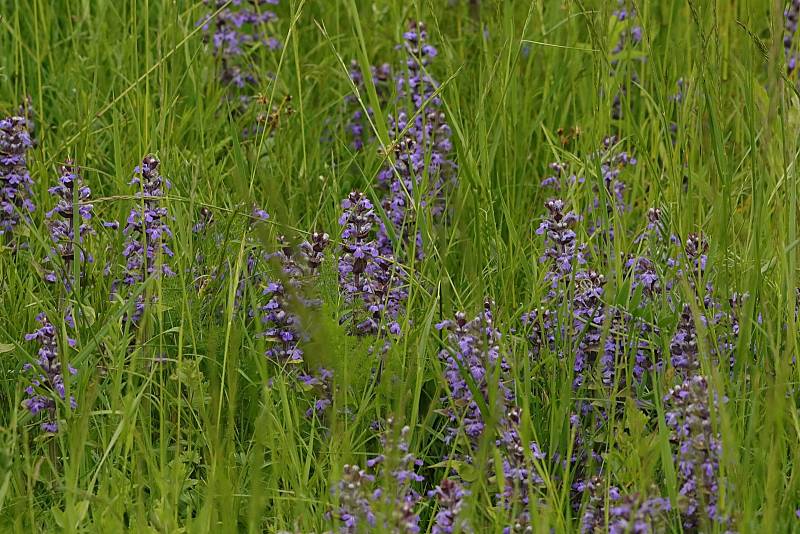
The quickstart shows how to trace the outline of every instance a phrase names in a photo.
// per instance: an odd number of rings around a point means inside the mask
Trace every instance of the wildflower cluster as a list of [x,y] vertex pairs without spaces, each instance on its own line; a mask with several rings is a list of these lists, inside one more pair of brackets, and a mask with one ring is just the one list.
[[362,192],[353,191],[342,202],[343,213],[338,223],[343,227],[341,249],[338,265],[340,287],[346,302],[351,308],[351,333],[355,335],[400,334],[399,320],[407,294],[403,284],[405,280],[405,273],[396,263],[393,257],[380,254],[377,246],[376,233],[381,223],[375,212],[372,204]]
[[[247,65],[248,57],[254,48],[262,45],[274,50],[280,47],[280,42],[268,33],[270,23],[278,19],[275,13],[262,7],[269,4],[276,5],[279,0],[203,0],[210,11],[197,24],[202,27],[205,43],[210,44],[214,57],[218,59],[220,66],[219,76],[222,83],[240,88],[257,85],[259,82],[258,73]],[[245,104],[248,97],[243,97]]]
[[0,119],[0,235],[6,235],[6,240],[10,240],[15,227],[19,224],[20,220],[36,209],[32,199],[32,187],[33,183],[27,165],[27,152],[33,146],[30,134],[31,123],[23,116],[10,116]]
[[[41,428],[46,432],[54,433],[59,430],[57,411],[58,402],[66,401],[66,389],[56,327],[50,322],[45,314],[41,313],[36,317],[41,326],[38,330],[25,335],[25,341],[35,341],[39,344],[37,364],[26,363],[23,367],[23,371],[27,376],[29,384],[25,389],[27,398],[22,402],[32,415],[44,414],[44,420],[41,424]],[[71,316],[66,316],[64,321],[72,328],[76,327]],[[69,402],[71,409],[76,409],[77,405],[74,396],[70,395]],[[78,371],[67,363],[67,369],[70,375],[75,375]],[[75,347],[75,340],[67,338],[67,345]]]
[[722,452],[720,435],[713,430],[712,421],[712,410],[716,410],[716,400],[712,401],[706,378],[700,375],[694,375],[684,380],[682,384],[670,390],[664,399],[666,409],[665,420],[671,431],[671,441],[674,446],[678,475],[680,500],[679,505],[685,530],[694,530],[702,527],[706,518],[712,521],[721,522],[727,521],[720,513],[717,506],[719,493],[719,462]]
[[[219,66],[219,80],[227,91],[225,98],[234,115],[242,115],[249,110],[254,99],[253,91],[271,75],[261,76],[261,69],[254,64],[254,57],[260,49],[264,48],[274,51],[281,47],[279,40],[272,35],[271,27],[273,22],[277,20],[277,15],[265,6],[278,4],[278,0],[203,0],[209,11],[196,24],[202,28],[204,42],[210,46],[211,51]],[[259,113],[255,125],[244,129],[242,134],[246,137],[260,133],[266,125],[274,127],[283,109],[276,108],[269,113]],[[258,102],[263,103],[262,98],[257,98]]]
[[263,290],[263,295],[266,302],[261,308],[262,315],[261,320],[267,329],[262,333],[269,345],[266,354],[269,359],[281,363],[297,364],[303,362],[303,351],[298,344],[305,335],[300,316],[295,311],[299,309],[316,307],[320,304],[318,300],[307,298],[306,293],[308,287],[318,276],[320,267],[324,259],[324,251],[330,242],[327,234],[314,232],[309,240],[300,243],[297,251],[287,243],[284,237],[279,237],[280,250],[271,256],[279,261],[281,273],[281,278],[268,282]]
[[393,419],[388,419],[387,428],[381,439],[383,446],[383,453],[369,460],[366,466],[376,474],[370,474],[356,466],[345,465],[342,479],[333,490],[334,495],[338,500],[338,510],[331,516],[339,522],[339,533],[355,533],[376,529],[387,532],[410,533],[419,533],[419,516],[415,509],[421,497],[412,485],[425,479],[415,472],[422,462],[409,452],[408,437],[411,429],[406,425],[395,434]]
[[797,32],[798,22],[800,18],[800,0],[792,0],[784,12],[785,27],[783,40],[786,65],[786,72],[787,76],[793,76],[797,67],[797,61],[798,57],[794,45],[794,38]]
[[[79,276],[84,276],[84,264],[93,262],[93,256],[84,249],[84,237],[95,233],[90,221],[93,215],[93,206],[90,202],[91,190],[84,182],[73,162],[69,159],[61,168],[61,174],[57,185],[49,188],[49,192],[58,198],[55,207],[46,213],[51,238],[54,244],[52,255],[61,259],[63,271],[59,272],[55,270],[45,273],[45,279],[49,282],[54,283],[60,280],[68,292],[74,284],[72,265],[75,260],[77,248],[77,259],[79,263]],[[78,214],[79,221],[76,228],[75,214]]]
[[145,299],[139,287],[148,277],[158,278],[176,275],[167,261],[175,255],[168,245],[173,236],[169,223],[169,213],[163,202],[166,190],[172,186],[169,181],[161,176],[158,170],[159,160],[151,155],[144,158],[141,165],[136,167],[130,184],[140,187],[136,193],[137,205],[131,209],[123,231],[126,239],[122,255],[126,261],[122,278],[112,283],[112,294],[116,294],[120,284],[127,287],[130,298],[134,298],[133,311],[127,318],[132,324],[137,325],[141,320],[145,307]]
[[[653,534],[662,532],[666,529],[667,521],[666,514],[671,508],[669,500],[661,497],[644,498],[637,494],[623,495],[617,487],[611,486],[605,495],[605,484],[603,478],[595,476],[591,478],[587,484],[588,501],[581,519],[581,532],[587,534],[602,533],[607,532],[615,534],[621,534],[631,532],[646,534]],[[609,517],[606,524],[606,513]]]

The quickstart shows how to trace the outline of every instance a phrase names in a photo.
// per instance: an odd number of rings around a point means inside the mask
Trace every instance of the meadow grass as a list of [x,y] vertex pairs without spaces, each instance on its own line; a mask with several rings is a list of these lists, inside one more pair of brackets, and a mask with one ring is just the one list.
[[[347,464],[363,464],[381,450],[371,423],[391,417],[410,427],[409,448],[423,461],[421,489],[431,489],[446,474],[453,445],[446,443],[441,399],[449,394],[438,354],[447,340],[434,326],[461,309],[472,318],[490,298],[523,417],[520,433],[549,452],[569,456],[574,438],[569,421],[577,397],[591,400],[597,389],[572,390],[572,362],[549,350],[532,359],[520,316],[547,298],[542,237],[535,233],[552,193],[539,185],[552,161],[571,161],[590,182],[561,192],[577,212],[588,212],[601,179],[592,153],[612,133],[639,162],[625,171],[627,212],[610,212],[606,297],[623,304],[635,297],[624,277],[624,254],[645,248],[634,237],[645,227],[648,207],[663,210],[668,232],[682,237],[699,231],[708,239],[709,278],[720,295],[745,293],[732,372],[706,358],[702,368],[719,402],[713,422],[723,444],[718,505],[742,533],[800,531],[800,423],[797,392],[797,220],[798,94],[783,65],[783,2],[634,2],[643,31],[642,45],[611,67],[620,28],[611,23],[617,2],[583,0],[531,2],[285,0],[275,8],[280,51],[256,50],[247,60],[264,74],[258,110],[281,117],[268,132],[242,139],[244,120],[230,118],[216,63],[195,23],[209,10],[202,2],[139,0],[8,0],[0,8],[0,108],[8,115],[30,94],[38,141],[28,158],[38,210],[18,231],[29,246],[0,252],[0,400],[0,530],[11,532],[321,532],[336,528],[332,491]],[[414,221],[426,244],[425,259],[405,264],[409,294],[400,337],[393,341],[378,381],[368,339],[346,335],[336,270],[340,201],[354,188],[376,200],[376,176],[386,161],[384,148],[396,141],[385,124],[394,104],[381,105],[376,92],[358,93],[364,106],[373,107],[374,141],[356,152],[347,134],[344,98],[357,90],[347,75],[351,59],[362,65],[402,62],[398,44],[409,20],[423,20],[439,55],[431,66],[451,129],[459,184],[447,195],[448,217],[440,223],[424,215]],[[43,259],[50,248],[44,214],[53,204],[47,192],[67,157],[75,160],[93,191],[96,220],[125,220],[136,190],[128,185],[133,169],[148,152],[157,155],[172,185],[165,202],[172,216],[175,277],[148,280],[139,291],[160,296],[138,329],[122,321],[131,304],[109,300],[111,278],[102,274],[106,261],[118,262],[124,236],[102,227],[89,243],[96,260],[68,297],[80,311],[76,349],[61,348],[78,373],[67,383],[78,409],[60,403],[61,431],[46,435],[24,407],[23,364],[36,360],[34,344],[24,341],[42,310],[66,333],[57,292],[42,282]],[[279,233],[298,239],[320,229],[333,239],[318,282],[323,307],[307,311],[313,334],[303,347],[309,368],[324,365],[335,372],[333,404],[324,416],[305,417],[310,400],[297,389],[291,373],[264,358],[265,341],[237,306],[238,274],[198,290],[193,270],[198,252],[212,265],[242,267],[254,245],[272,251]],[[639,386],[614,384],[607,429],[594,438],[606,442],[608,483],[645,495],[654,491],[677,502],[679,487],[661,398],[679,381],[670,366]],[[534,532],[576,532],[586,502],[570,498],[572,479],[550,458],[537,465],[546,487],[532,509]],[[489,473],[495,442],[485,439],[472,466],[459,472],[471,490],[463,511],[477,532],[500,532],[509,515],[492,500],[502,487]],[[201,207],[212,209],[225,238],[220,245],[191,232]],[[665,359],[679,315],[663,308],[657,318]],[[242,225],[251,203],[265,207],[271,219],[252,234]],[[622,83],[629,89],[621,119],[612,119],[613,96]],[[419,508],[422,532],[428,532],[436,511],[427,499]],[[563,144],[556,129],[575,127],[581,134]],[[711,355],[714,325],[699,350]],[[666,531],[684,532],[674,511]],[[685,81],[683,100],[673,101],[679,78]],[[724,532],[726,524],[710,523],[699,530]],[[594,245],[602,240],[580,229],[581,239]]]

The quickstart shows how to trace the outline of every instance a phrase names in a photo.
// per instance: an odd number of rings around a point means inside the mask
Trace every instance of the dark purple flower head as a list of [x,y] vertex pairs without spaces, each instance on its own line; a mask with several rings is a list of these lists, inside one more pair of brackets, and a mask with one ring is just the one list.
[[270,23],[277,19],[275,13],[262,7],[267,4],[277,4],[277,0],[249,0],[245,1],[211,0],[203,0],[210,12],[196,23],[202,27],[204,42],[210,45],[214,56],[220,61],[220,78],[223,84],[243,88],[248,85],[256,85],[259,80],[255,72],[249,70],[249,62],[247,58],[254,48],[264,46],[273,50],[280,47],[279,42],[269,32]]
[[719,434],[714,431],[712,424],[712,410],[716,411],[716,397],[709,391],[706,377],[699,375],[688,377],[680,386],[674,388],[664,397],[666,426],[670,429],[675,461],[677,465],[680,498],[678,507],[681,512],[684,530],[693,531],[711,522],[728,523],[717,506],[719,490],[719,461],[722,451],[722,444]]
[[[58,334],[54,325],[50,323],[44,313],[37,315],[37,321],[42,325],[39,329],[25,336],[25,341],[35,341],[39,344],[37,364],[26,363],[23,367],[23,371],[28,375],[29,384],[25,389],[27,397],[23,403],[32,415],[44,414],[44,420],[41,425],[42,430],[55,433],[58,429],[57,414],[58,401],[66,401],[66,389],[58,345]],[[70,395],[69,402],[72,410],[77,407],[74,397]],[[74,375],[78,372],[68,364],[68,371],[70,375]],[[74,347],[75,341],[68,338],[67,343]],[[70,316],[64,319],[69,323],[73,322]]]
[[428,496],[435,499],[439,507],[434,518],[434,523],[431,529],[431,534],[448,534],[473,532],[467,518],[463,517],[464,498],[470,494],[458,481],[446,477],[432,490],[428,491]]
[[303,241],[296,250],[281,236],[279,240],[280,250],[271,256],[280,264],[281,275],[266,283],[262,291],[264,304],[260,307],[261,321],[265,327],[262,335],[267,339],[268,345],[266,355],[270,360],[280,363],[298,364],[303,362],[303,353],[300,343],[308,338],[307,330],[301,325],[302,309],[317,308],[321,303],[309,294],[317,277],[324,258],[324,251],[329,243],[329,235],[322,233],[313,233],[310,241]]
[[794,38],[796,34],[798,25],[798,19],[800,19],[800,0],[792,0],[784,13],[785,27],[783,40],[786,65],[786,72],[787,76],[793,75],[797,66],[797,55],[794,44]]
[[403,284],[406,276],[402,268],[395,262],[393,257],[379,253],[375,235],[381,223],[374,211],[372,204],[363,193],[353,191],[342,203],[343,212],[339,222],[343,229],[338,266],[340,289],[344,296],[345,301],[350,307],[351,335],[400,334],[400,329],[398,319],[404,308],[407,292]]
[[[456,182],[456,165],[454,160],[450,129],[440,96],[436,94],[438,84],[427,71],[430,60],[436,56],[436,48],[426,43],[427,35],[423,23],[412,22],[404,36],[405,42],[400,46],[406,53],[406,65],[395,74],[398,97],[395,112],[388,115],[388,129],[395,139],[386,150],[387,162],[378,175],[379,188],[382,194],[380,203],[387,215],[391,228],[378,226],[377,245],[382,256],[392,254],[403,259],[420,259],[424,257],[422,236],[417,227],[418,210],[427,207],[436,222],[445,216],[447,194]],[[378,73],[377,84],[392,75],[385,65]],[[359,127],[355,133],[361,134],[363,130]],[[363,119],[358,109],[358,118]]]
[[339,523],[339,532],[343,534],[358,534],[376,526],[376,518],[373,503],[371,488],[375,481],[375,477],[363,470],[357,465],[344,465],[342,479],[333,489],[333,494],[338,500],[338,507],[333,516]]
[[[448,320],[436,325],[437,329],[447,332],[447,347],[439,353],[439,358],[445,365],[444,375],[448,385],[449,396],[441,398],[446,405],[445,414],[450,421],[445,440],[449,443],[463,433],[468,439],[472,449],[476,449],[484,432],[486,422],[495,417],[502,417],[513,398],[509,385],[509,366],[501,356],[499,343],[501,335],[494,325],[490,302],[486,301],[483,311],[472,320],[467,320],[466,313],[457,312],[454,320]],[[494,412],[488,415],[481,412],[481,405],[487,406],[490,398],[495,398],[498,405],[488,408]],[[474,397],[473,391],[482,393],[480,400]]]
[[[140,187],[135,194],[135,205],[130,212],[123,230],[126,240],[122,254],[126,261],[123,277],[112,284],[112,292],[116,293],[121,285],[128,287],[130,293],[137,293],[136,287],[150,277],[158,278],[176,275],[167,261],[175,255],[167,243],[174,237],[169,225],[170,218],[167,208],[162,205],[166,191],[172,184],[158,173],[159,160],[151,155],[145,157],[141,165],[135,168],[131,184]],[[145,305],[144,298],[140,293],[134,304],[134,310],[129,318],[135,325],[141,318]]]
[[545,280],[549,281],[553,289],[556,289],[561,281],[569,279],[571,274],[575,268],[586,263],[584,253],[585,247],[576,242],[577,236],[574,229],[579,219],[578,215],[571,211],[567,211],[564,201],[557,199],[551,199],[545,203],[548,213],[547,217],[543,220],[536,231],[537,235],[545,235],[545,250],[540,258],[541,262],[550,261],[550,268],[545,276]]
[[423,464],[410,452],[407,440],[410,428],[405,426],[397,432],[392,419],[388,419],[386,429],[381,438],[383,449],[382,453],[367,462],[367,467],[375,472],[373,476],[355,466],[346,466],[342,479],[333,491],[340,504],[334,516],[339,522],[339,533],[357,533],[378,529],[382,532],[395,532],[399,534],[419,534],[419,517],[415,509],[420,500],[420,496],[412,485],[425,480],[415,472]]
[[0,120],[0,235],[7,235],[9,240],[15,227],[26,214],[34,211],[35,207],[31,199],[33,181],[27,168],[27,152],[33,146],[29,132],[30,124],[24,116],[10,116]]
[[605,533],[616,534],[626,534],[630,533],[645,534],[657,534],[665,531],[667,526],[667,513],[671,508],[669,500],[661,497],[643,498],[637,494],[630,494],[622,495],[619,489],[613,486],[609,487],[606,495],[606,487],[602,477],[594,476],[586,483],[584,491],[588,492],[589,496],[581,521],[581,532],[585,534]]
[[[354,59],[351,63],[350,78],[357,92],[356,94],[347,94],[344,99],[350,119],[345,128],[352,140],[351,144],[354,150],[358,151],[364,148],[365,144],[374,140],[371,121],[374,116],[374,110],[367,103],[368,98],[365,78],[357,62]],[[389,64],[385,63],[379,66],[370,66],[371,79],[381,107],[387,104],[391,96],[393,80],[392,70]]]
[[[58,198],[55,207],[46,213],[51,237],[54,244],[53,255],[62,259],[63,272],[51,271],[45,274],[45,280],[53,283],[61,280],[68,291],[73,285],[72,263],[75,259],[77,248],[77,257],[80,264],[80,274],[84,275],[84,264],[93,262],[93,258],[84,248],[84,237],[95,233],[90,221],[93,215],[93,207],[90,202],[91,190],[84,182],[77,168],[70,159],[61,167],[61,174],[57,185],[49,188],[49,192]],[[77,225],[78,235],[74,234]],[[74,221],[77,214],[78,222]]]

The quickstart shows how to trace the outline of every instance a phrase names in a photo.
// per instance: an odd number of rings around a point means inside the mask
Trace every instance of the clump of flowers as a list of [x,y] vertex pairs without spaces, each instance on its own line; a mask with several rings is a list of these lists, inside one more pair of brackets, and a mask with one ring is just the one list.
[[324,258],[324,251],[329,243],[329,235],[314,232],[309,240],[300,243],[297,253],[281,236],[280,241],[281,245],[280,250],[271,257],[278,260],[283,278],[268,282],[262,293],[268,301],[261,308],[262,315],[261,320],[267,329],[262,334],[268,341],[267,357],[276,362],[296,364],[303,362],[303,352],[299,345],[305,334],[299,315],[294,311],[301,307],[309,308],[318,306],[321,302],[306,297],[305,293],[310,285],[318,276],[320,267]]
[[[41,428],[46,432],[55,433],[59,428],[57,416],[57,402],[66,401],[66,389],[59,350],[57,330],[43,312],[37,316],[37,320],[41,325],[39,329],[25,336],[26,341],[35,341],[39,344],[37,364],[26,363],[23,367],[23,371],[27,376],[29,383],[25,390],[27,398],[22,402],[32,415],[44,414],[44,420],[41,424]],[[73,396],[69,396],[69,403],[72,410],[78,406]],[[74,323],[71,316],[65,316],[65,322],[74,329]],[[67,369],[70,375],[75,375],[78,371],[67,363]],[[68,346],[75,346],[75,340],[67,338]]]
[[[586,489],[589,495],[585,510],[581,520],[581,532],[586,534],[605,533],[622,534],[632,532],[644,534],[653,534],[665,531],[667,524],[666,514],[671,508],[669,500],[661,497],[644,498],[638,494],[631,494],[623,495],[618,488],[613,486],[608,489],[608,499],[605,498],[605,485],[602,477],[595,476],[588,481]],[[606,524],[606,513],[609,517]]]
[[680,501],[679,505],[685,530],[693,531],[710,522],[728,522],[717,507],[719,490],[719,462],[722,452],[722,446],[719,434],[714,431],[712,423],[712,410],[716,410],[716,399],[712,401],[706,378],[700,375],[695,375],[687,378],[678,386],[670,390],[664,399],[666,409],[665,420],[671,431],[671,442],[674,447],[676,463],[678,467],[678,476]]
[[[227,90],[226,98],[232,109],[232,113],[238,115],[246,113],[250,108],[254,98],[253,90],[265,81],[259,74],[259,69],[252,65],[251,57],[260,48],[265,47],[270,50],[278,50],[282,44],[272,35],[271,24],[278,19],[276,14],[264,6],[278,4],[278,0],[203,0],[210,11],[196,23],[202,28],[204,42],[210,46],[213,55],[219,64],[219,80]],[[269,124],[279,119],[282,109],[275,109],[268,113],[260,113],[254,126],[243,130],[244,137],[261,133],[266,125],[273,130],[276,124]],[[262,98],[258,98],[260,103],[264,103]]]
[[7,242],[11,239],[14,229],[19,223],[22,217],[26,217],[35,210],[35,206],[31,199],[32,195],[31,189],[33,184],[27,165],[27,152],[33,145],[30,134],[31,123],[23,116],[9,116],[0,120],[0,235],[5,235]]
[[[598,164],[603,188],[593,185],[594,199],[589,211],[589,215],[599,211],[604,213],[594,218],[588,228],[588,233],[591,235],[604,226],[604,214],[622,213],[628,209],[625,199],[626,184],[621,177],[623,171],[637,164],[637,159],[621,148],[620,140],[613,135],[604,139],[599,149],[590,156],[590,161]],[[559,193],[563,190],[578,185],[582,186],[587,180],[582,171],[575,171],[569,163],[555,162],[550,164],[551,174],[541,182],[541,186],[549,188]],[[613,238],[613,228],[608,228],[609,236]]]
[[[158,171],[159,161],[155,156],[149,155],[144,158],[141,165],[136,167],[130,184],[141,188],[135,194],[137,205],[131,209],[123,233],[126,239],[122,255],[126,261],[122,278],[112,284],[112,294],[116,294],[120,284],[126,286],[131,297],[138,292],[137,288],[148,278],[170,277],[175,275],[167,260],[175,255],[168,244],[173,235],[168,223],[169,215],[167,208],[163,206],[163,199],[167,189],[171,187],[170,181],[162,177]],[[135,299],[133,312],[125,318],[136,326],[141,319],[145,308],[145,297],[139,292]]]
[[[443,411],[450,423],[445,435],[448,444],[464,433],[470,448],[464,456],[465,461],[471,461],[486,433],[498,429],[495,444],[500,454],[501,464],[493,467],[495,474],[503,479],[503,492],[496,498],[503,508],[513,513],[515,523],[527,524],[529,499],[535,488],[543,483],[530,461],[543,460],[545,456],[535,442],[525,445],[519,433],[521,411],[517,406],[511,389],[509,365],[499,352],[501,335],[494,325],[490,301],[485,301],[483,312],[469,322],[463,312],[457,313],[454,320],[447,320],[437,325],[438,329],[448,332],[447,347],[441,351],[439,357],[446,365],[445,374],[449,389],[449,396],[442,399],[448,406]],[[475,397],[474,392],[480,392],[480,397]],[[494,425],[486,426],[493,419]]]
[[[427,72],[427,66],[437,54],[436,48],[427,43],[427,33],[422,22],[411,22],[402,47],[406,53],[406,69],[397,76],[398,103],[399,109],[396,115],[389,117],[389,130],[398,139],[390,149],[394,160],[378,174],[378,182],[384,193],[381,204],[386,212],[398,241],[394,250],[401,250],[414,241],[417,260],[424,256],[421,234],[415,232],[415,192],[422,187],[424,191],[419,191],[421,206],[430,206],[432,216],[437,219],[444,215],[447,190],[456,183],[456,165],[452,158],[451,131],[442,108],[441,98],[435,93],[439,85]],[[384,254],[393,250],[393,244],[386,229],[382,228],[379,232],[380,251]]]
[[[357,151],[362,150],[366,144],[374,139],[370,126],[374,111],[371,106],[366,103],[367,95],[364,74],[354,59],[350,69],[350,78],[358,93],[345,95],[344,100],[349,110],[350,118],[345,128],[350,135],[352,148]],[[385,105],[390,99],[393,81],[392,68],[387,62],[379,66],[370,66],[370,72],[372,81],[380,104]]]
[[[467,320],[466,314],[462,312],[455,313],[455,320],[446,320],[436,325],[437,329],[447,333],[447,347],[439,352],[439,358],[445,365],[444,375],[449,386],[449,396],[440,399],[450,406],[444,411],[450,423],[445,438],[448,443],[455,439],[463,432],[470,441],[472,447],[477,448],[480,438],[484,432],[487,418],[505,413],[507,404],[513,400],[513,395],[507,384],[509,380],[509,365],[501,356],[499,344],[501,335],[494,325],[490,302],[486,301],[482,312],[472,320]],[[492,414],[482,414],[479,402],[487,403],[494,396],[498,405],[488,407]],[[468,376],[473,381],[475,388],[483,394],[481,399],[475,399],[469,385]],[[491,388],[495,388],[496,395],[490,395]]]
[[[410,429],[407,425],[395,433],[393,419],[388,419],[387,428],[382,438],[383,452],[367,462],[367,467],[376,474],[370,474],[356,466],[345,466],[342,479],[333,490],[334,495],[338,500],[338,508],[331,516],[340,523],[339,532],[348,534],[378,529],[385,532],[412,533],[419,533],[419,517],[415,509],[421,497],[412,485],[425,479],[415,472],[423,463],[410,453],[407,440]],[[382,484],[376,487],[376,480]]]
[[205,15],[198,23],[204,33],[204,42],[211,45],[213,55],[220,63],[220,81],[226,85],[232,85],[240,89],[249,85],[256,86],[259,82],[256,72],[247,67],[248,57],[254,47],[266,46],[274,50],[280,47],[280,42],[268,33],[269,24],[278,19],[275,13],[262,7],[269,4],[277,6],[278,0],[203,0],[211,12]]
[[[618,0],[618,8],[613,14],[616,23],[624,25],[622,30],[618,32],[618,40],[611,52],[611,57],[610,62],[613,69],[610,76],[615,75],[620,62],[620,58],[622,53],[627,50],[636,49],[640,44],[642,40],[642,27],[633,22],[638,15],[635,11],[626,7],[626,0]],[[611,113],[612,119],[618,120],[622,118],[622,102],[628,92],[627,83],[622,83],[614,97],[612,104],[612,109]],[[635,71],[630,74],[629,80],[632,85],[639,81],[638,75]]]
[[[91,190],[84,182],[77,168],[70,159],[61,168],[61,174],[57,185],[49,188],[50,194],[58,197],[55,207],[46,213],[51,238],[54,244],[53,256],[61,258],[64,272],[49,271],[44,276],[48,282],[55,283],[60,279],[68,292],[73,287],[73,274],[72,265],[75,260],[77,248],[77,259],[80,265],[79,275],[83,276],[85,263],[92,263],[94,257],[83,248],[84,237],[96,233],[89,221],[92,219],[93,207],[90,202]],[[75,231],[75,213],[81,219],[77,227],[77,237]]]
[[467,533],[473,531],[467,519],[463,516],[464,498],[469,495],[469,491],[464,489],[461,483],[451,478],[444,478],[437,487],[427,493],[429,497],[435,499],[438,507],[431,530],[431,534],[452,534],[456,532]]
[[785,28],[783,41],[786,64],[786,70],[787,76],[793,75],[797,67],[797,54],[794,48],[794,36],[796,35],[798,24],[798,19],[800,19],[800,0],[792,0],[784,12]]
[[342,202],[343,213],[338,222],[343,228],[338,267],[340,288],[343,293],[345,301],[351,308],[351,334],[361,336],[366,335],[389,334],[396,335],[400,333],[399,317],[404,307],[407,293],[403,285],[406,275],[391,256],[387,256],[379,253],[375,235],[381,223],[374,211],[373,205],[362,192],[353,191]]

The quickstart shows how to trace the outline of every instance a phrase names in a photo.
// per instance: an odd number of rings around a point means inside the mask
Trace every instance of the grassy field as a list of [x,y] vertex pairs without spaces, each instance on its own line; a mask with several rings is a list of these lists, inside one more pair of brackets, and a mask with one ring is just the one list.
[[800,531],[800,435],[798,347],[798,94],[794,66],[797,11],[780,1],[613,1],[346,0],[304,1],[7,0],[0,4],[0,113],[0,135],[0,369],[0,531],[7,532],[772,532]]

